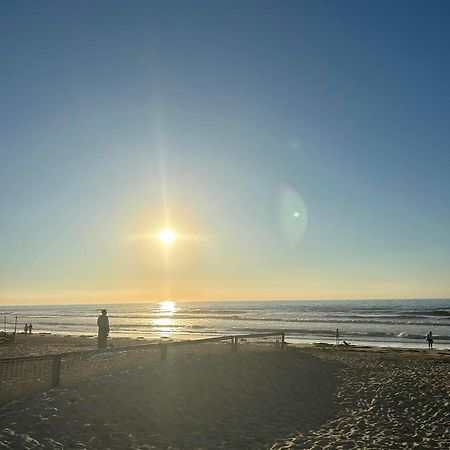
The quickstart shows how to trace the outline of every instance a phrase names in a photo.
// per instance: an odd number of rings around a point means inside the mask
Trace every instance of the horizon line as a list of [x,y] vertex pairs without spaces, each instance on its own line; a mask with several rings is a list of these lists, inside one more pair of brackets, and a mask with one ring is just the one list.
[[58,303],[39,303],[1,304],[1,306],[8,307],[33,306],[69,306],[92,305],[114,305],[137,304],[158,304],[167,302],[182,303],[209,303],[232,302],[315,302],[323,302],[327,301],[331,302],[350,301],[403,301],[439,301],[450,300],[450,297],[432,297],[428,298],[418,297],[412,298],[351,298],[329,299],[248,299],[244,300],[240,299],[222,300],[162,300],[142,301],[114,302],[110,303],[102,302]]

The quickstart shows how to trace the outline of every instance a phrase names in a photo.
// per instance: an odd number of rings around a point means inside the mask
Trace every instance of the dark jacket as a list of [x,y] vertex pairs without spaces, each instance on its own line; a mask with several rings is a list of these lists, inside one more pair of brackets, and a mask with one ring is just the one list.
[[100,315],[98,318],[97,322],[99,330],[100,331],[104,331],[109,332],[110,328],[109,327],[109,318],[105,315]]

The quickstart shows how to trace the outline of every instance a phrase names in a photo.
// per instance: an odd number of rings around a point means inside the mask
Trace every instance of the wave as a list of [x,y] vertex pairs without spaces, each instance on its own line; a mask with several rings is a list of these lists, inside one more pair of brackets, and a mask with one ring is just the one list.
[[[164,320],[176,322],[180,326],[187,326],[193,321],[197,322],[212,321],[216,321],[216,326],[220,327],[225,321],[238,322],[254,322],[287,324],[304,323],[349,324],[375,325],[380,326],[385,325],[389,326],[393,325],[426,326],[434,327],[439,326],[450,326],[450,322],[446,320],[438,319],[433,320],[428,317],[416,317],[408,315],[364,317],[360,316],[338,317],[334,316],[314,317],[278,317],[235,315],[200,315],[178,314],[152,314],[144,316],[110,316],[110,322],[115,325],[124,326],[132,325],[134,320],[136,326],[149,326],[154,324],[161,325],[156,322],[159,320]],[[96,317],[72,315],[61,315],[57,316],[53,315],[31,316],[26,317],[35,324],[45,324],[49,326],[71,325],[73,326],[92,325],[96,325]],[[136,324],[137,320],[141,323]]]
[[[367,324],[373,323],[402,324],[406,322],[413,325],[434,325],[438,323],[430,321],[430,317],[440,321],[450,318],[450,310],[443,308],[428,310],[416,310],[379,314],[368,311],[364,314],[345,311],[337,311],[332,313],[328,310],[322,314],[316,312],[296,313],[293,318],[294,311],[283,311],[283,316],[273,317],[272,312],[265,309],[260,309],[261,316],[254,315],[254,310],[225,309],[221,310],[196,308],[172,313],[156,311],[141,313],[111,313],[110,318],[117,321],[128,320],[176,319],[201,320],[211,319],[228,320],[233,320],[296,323],[294,322],[357,323]],[[30,311],[19,315],[24,320],[49,320],[66,319],[85,319],[90,317],[94,322],[99,312],[54,313],[40,313],[36,311]]]
[[[450,324],[425,321],[418,322],[390,321],[356,320],[296,319],[258,318],[239,318],[231,317],[230,320],[235,323],[241,323],[245,322],[252,323],[266,323],[264,324],[276,323],[281,325],[277,329],[284,328],[281,324],[286,324],[287,329],[291,329],[287,324],[330,324],[328,329],[333,328],[337,325],[340,327],[344,325],[361,325],[394,326],[417,326],[438,328],[443,327],[448,327]],[[170,322],[159,323],[156,321],[150,321],[143,323],[133,323],[121,321],[111,321],[111,327],[143,328],[154,327],[159,328],[163,326],[166,327],[191,328],[195,327],[202,328],[206,327],[211,328],[223,328],[225,324],[221,321],[214,323],[197,323],[193,324],[185,322],[177,318]],[[33,322],[36,331],[40,327],[53,327],[55,330],[62,327],[91,327],[96,328],[96,321],[82,321],[78,322],[68,321],[47,321],[39,323]],[[161,317],[158,319],[168,319],[168,317]],[[212,319],[210,317],[202,319]]]
[[[138,325],[134,324],[121,326],[115,325],[112,328],[112,335],[117,334],[137,335],[158,333],[162,328],[166,332],[170,333],[185,334],[199,334],[207,336],[218,335],[229,335],[259,333],[272,332],[280,332],[280,328],[264,327],[256,327],[236,326],[232,328],[224,328],[207,326],[203,326],[196,324],[181,327],[175,324],[171,325]],[[413,332],[382,331],[340,330],[340,334],[341,340],[379,340],[389,342],[425,341],[425,334]],[[316,329],[304,328],[293,328],[285,330],[287,336],[293,338],[299,337],[304,338],[334,340],[335,336],[334,331],[327,328]],[[37,332],[50,330],[55,332],[62,331],[66,333],[75,332],[74,327],[66,324],[60,326],[56,331],[54,327],[47,328],[43,327]],[[444,333],[434,332],[434,339],[443,343],[447,342],[450,343],[450,335]],[[96,333],[96,326],[84,327],[76,326],[76,333],[85,332],[88,334]]]
[[450,317],[450,310],[444,309],[434,309],[436,310],[431,310],[423,311],[425,310],[417,311],[405,312],[404,315],[407,316],[420,316],[418,317],[427,316],[448,317]]
[[[399,333],[391,332],[371,332],[349,331],[347,332],[341,332],[340,336],[341,340],[349,340],[353,339],[366,340],[379,339],[392,342],[401,341],[425,341],[424,334],[409,333],[403,332]],[[212,329],[205,327],[192,326],[178,331],[187,334],[222,335],[227,335],[246,334],[259,333],[280,332],[280,329],[243,327],[231,329]],[[316,338],[335,339],[335,334],[328,329],[312,330],[314,329],[291,329],[285,331],[287,336],[292,338],[299,337],[307,337]],[[444,334],[434,334],[435,341],[450,342],[450,335]],[[118,332],[123,331],[135,331],[141,333],[146,331],[141,328],[139,330],[127,329],[119,329]]]

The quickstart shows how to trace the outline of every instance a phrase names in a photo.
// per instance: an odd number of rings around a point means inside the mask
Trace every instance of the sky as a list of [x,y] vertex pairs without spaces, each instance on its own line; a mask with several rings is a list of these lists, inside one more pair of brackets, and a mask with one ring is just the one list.
[[[450,3],[446,1],[214,1],[3,1],[0,11],[0,304],[209,300],[450,298],[450,30]],[[178,235],[172,246],[165,246],[154,236],[167,227]]]

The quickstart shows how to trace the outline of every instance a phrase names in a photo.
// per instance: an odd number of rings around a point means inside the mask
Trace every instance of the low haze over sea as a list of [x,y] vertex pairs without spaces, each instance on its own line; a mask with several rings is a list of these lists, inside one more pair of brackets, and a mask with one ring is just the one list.
[[124,336],[145,338],[194,339],[219,335],[230,335],[285,330],[288,342],[334,342],[335,330],[339,329],[342,340],[355,344],[403,347],[426,347],[425,337],[430,329],[434,333],[436,348],[450,348],[450,299],[435,300],[319,301],[244,301],[222,302],[174,302],[97,305],[88,304],[76,305],[3,306],[1,311],[6,318],[8,331],[13,327],[14,316],[18,316],[18,331],[22,331],[24,324],[32,321],[35,332],[47,332],[74,335],[93,335],[97,332],[96,319],[101,307],[107,307],[111,325],[111,338]]

